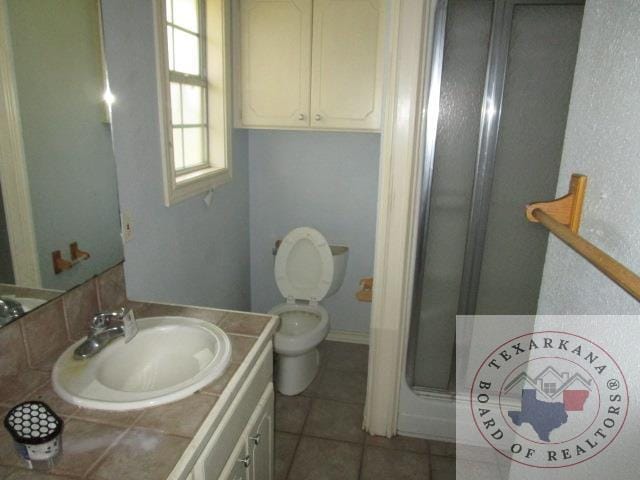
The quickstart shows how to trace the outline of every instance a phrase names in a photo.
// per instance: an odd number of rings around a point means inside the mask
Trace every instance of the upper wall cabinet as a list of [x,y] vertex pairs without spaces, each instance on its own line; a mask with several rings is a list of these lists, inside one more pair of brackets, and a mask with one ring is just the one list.
[[236,63],[240,80],[236,94],[236,124],[240,127],[330,130],[376,130],[380,129],[384,30],[384,0],[241,0],[238,27],[239,31]]

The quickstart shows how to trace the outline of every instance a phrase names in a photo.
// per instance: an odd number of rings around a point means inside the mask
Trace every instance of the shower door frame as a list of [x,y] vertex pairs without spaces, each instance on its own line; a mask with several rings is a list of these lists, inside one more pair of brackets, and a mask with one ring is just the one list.
[[[518,5],[584,5],[585,0],[494,0],[493,10],[479,133],[471,200],[458,305],[458,314],[475,314],[485,242],[501,117],[507,68],[514,7]],[[423,147],[418,160],[422,165],[416,251],[415,276],[411,308],[405,377],[412,390],[420,396],[454,397],[455,368],[451,369],[448,389],[444,390],[415,384],[415,370],[421,297],[425,269],[431,192],[433,176],[444,54],[448,0],[437,0],[432,42],[431,73],[425,85],[426,121],[421,135]],[[455,359],[455,347],[451,352]]]

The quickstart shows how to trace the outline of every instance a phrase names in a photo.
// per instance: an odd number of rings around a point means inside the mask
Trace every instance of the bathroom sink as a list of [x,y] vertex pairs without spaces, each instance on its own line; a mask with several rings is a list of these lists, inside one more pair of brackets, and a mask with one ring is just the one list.
[[220,328],[208,322],[192,318],[167,316],[137,319],[139,331],[136,336],[127,344],[122,336],[113,341],[93,357],[83,360],[74,359],[73,352],[84,340],[80,340],[63,352],[54,365],[52,379],[54,389],[59,396],[70,403],[86,408],[120,411],[138,409],[167,403],[187,397],[222,375],[231,359],[231,345],[228,337]]

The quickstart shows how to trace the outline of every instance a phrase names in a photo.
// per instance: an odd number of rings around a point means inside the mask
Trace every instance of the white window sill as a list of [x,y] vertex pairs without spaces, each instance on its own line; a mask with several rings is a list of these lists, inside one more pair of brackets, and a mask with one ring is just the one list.
[[231,180],[231,172],[229,168],[212,167],[205,169],[175,177],[175,184],[166,189],[165,202],[166,206],[170,206],[197,195],[212,189],[218,187]]

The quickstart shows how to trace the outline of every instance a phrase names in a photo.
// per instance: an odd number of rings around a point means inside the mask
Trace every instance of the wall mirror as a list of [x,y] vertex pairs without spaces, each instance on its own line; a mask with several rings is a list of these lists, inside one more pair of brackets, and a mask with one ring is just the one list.
[[[100,5],[98,0],[0,0],[0,189],[0,296],[5,302],[0,304],[0,314],[5,311],[5,317],[18,317],[8,313],[16,300],[23,303],[26,310],[47,301],[123,260],[114,154],[112,149],[109,105],[113,99],[109,93],[102,45]],[[0,325],[12,319],[0,317]]]

